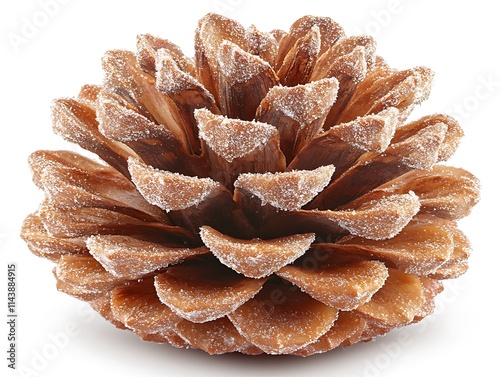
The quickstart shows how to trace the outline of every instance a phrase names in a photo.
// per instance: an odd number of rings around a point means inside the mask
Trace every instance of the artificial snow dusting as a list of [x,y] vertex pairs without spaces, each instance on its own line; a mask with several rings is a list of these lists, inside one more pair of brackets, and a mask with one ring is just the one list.
[[215,115],[205,109],[195,110],[195,117],[198,121],[199,135],[216,154],[224,158],[226,161],[231,162],[235,159],[247,155],[266,144],[272,137],[277,136],[277,132],[276,128],[268,124],[252,121],[245,121],[233,119],[229,119],[223,116]]
[[412,192],[407,194],[395,195],[391,195],[372,202],[364,204],[363,207],[357,210],[333,211],[316,211],[321,215],[335,222],[340,226],[348,230],[351,234],[358,235],[365,238],[379,240],[391,238],[398,234],[418,212],[420,208],[420,204],[417,196]]
[[235,182],[235,187],[246,190],[257,196],[262,201],[262,205],[269,204],[277,208],[288,211],[299,209],[310,201],[327,186],[335,169],[332,164],[327,166],[323,166],[311,171],[305,170],[277,173],[252,174],[250,173],[241,174]]
[[201,178],[185,176],[178,173],[174,173],[153,168],[142,163],[137,159],[129,158],[129,167],[132,179],[143,196],[147,199],[149,203],[156,205],[168,212],[174,210],[184,209],[199,204],[214,190],[221,185],[209,178]]
[[291,87],[276,86],[270,89],[266,98],[272,108],[280,111],[287,116],[300,124],[302,128],[310,124],[315,120],[327,114],[328,110],[333,104],[337,96],[338,82],[335,78],[329,78],[302,85]]
[[260,278],[271,275],[282,267],[291,263],[305,253],[309,248],[315,238],[315,234],[299,234],[277,239],[267,240],[254,239],[252,240],[241,240],[226,236],[207,226],[200,228],[200,235],[204,243],[210,250],[223,264],[248,277],[255,278]]
[[24,222],[20,235],[33,253],[53,261],[57,289],[84,301],[118,328],[133,330],[141,339],[218,354],[233,352],[255,355],[263,353],[306,356],[373,339],[396,327],[418,322],[433,311],[435,297],[443,288],[440,280],[455,278],[467,271],[471,244],[456,224],[479,201],[479,180],[463,169],[435,165],[453,155],[463,134],[458,122],[446,115],[434,114],[406,123],[411,111],[430,95],[433,72],[425,66],[402,70],[390,67],[375,51],[375,39],[364,36],[347,37],[341,27],[329,17],[303,16],[288,29],[265,32],[211,12],[200,20],[195,35],[195,56],[187,58],[179,47],[168,40],[144,34],[137,37],[137,51],[109,50],[102,58],[104,79],[101,85],[84,85],[77,97],[56,99],[51,107],[54,132],[101,158],[100,163],[68,151],[37,151],[29,157],[35,184],[45,192],[44,202]]
[[245,82],[265,71],[271,71],[271,65],[259,57],[251,54],[245,51],[235,44],[224,40],[220,46],[218,57],[218,62],[222,73],[230,84]]

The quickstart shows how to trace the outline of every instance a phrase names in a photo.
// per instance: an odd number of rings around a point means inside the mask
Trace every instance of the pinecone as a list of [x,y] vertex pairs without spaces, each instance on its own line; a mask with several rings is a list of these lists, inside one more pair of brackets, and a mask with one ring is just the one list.
[[434,297],[443,289],[440,280],[457,277],[466,271],[470,244],[455,222],[468,214],[479,198],[478,179],[463,169],[438,164],[452,156],[464,132],[453,118],[438,114],[407,122],[412,109],[429,96],[433,73],[425,67],[396,71],[375,54],[375,41],[367,36],[346,37],[342,28],[329,18],[306,16],[296,21],[287,32],[279,30],[266,33],[213,13],[200,20],[195,36],[195,59],[189,59],[174,43],[148,35],[138,36],[137,53],[119,50],[108,51],[103,58],[104,82],[102,86],[85,85],[77,97],[55,100],[53,107],[54,132],[102,158],[103,164],[69,151],[37,151],[29,157],[35,183],[47,195],[37,212],[26,218],[21,234],[33,253],[56,262],[54,270],[58,290],[88,302],[95,310],[119,328],[131,330],[145,340],[201,349],[213,355],[229,352],[308,355],[369,340],[392,329],[419,321],[433,311]]

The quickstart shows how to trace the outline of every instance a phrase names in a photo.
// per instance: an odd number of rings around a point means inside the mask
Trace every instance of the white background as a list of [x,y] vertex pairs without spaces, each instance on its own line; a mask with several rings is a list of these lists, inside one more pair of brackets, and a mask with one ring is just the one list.
[[[7,302],[7,263],[16,262],[18,278],[18,330],[17,367],[23,366],[25,373],[7,369],[7,324],[0,326],[0,376],[84,376],[110,373],[114,376],[191,376],[204,374],[222,376],[398,376],[468,376],[496,369],[498,329],[496,309],[499,261],[497,230],[499,205],[495,189],[499,130],[498,111],[500,95],[499,27],[498,16],[492,1],[377,0],[343,1],[305,0],[302,4],[285,1],[255,0],[156,1],[149,0],[129,1],[59,0],[58,6],[43,11],[42,3],[58,0],[8,0],[0,5],[1,45],[0,72],[1,76],[0,197],[0,302]],[[460,226],[468,235],[474,248],[468,273],[447,285],[447,290],[439,296],[436,313],[418,325],[398,330],[376,341],[308,358],[228,355],[211,357],[202,352],[143,342],[132,333],[118,330],[93,313],[82,303],[55,290],[51,263],[31,255],[18,236],[23,217],[36,209],[43,196],[32,183],[26,159],[35,149],[64,149],[73,148],[52,134],[49,106],[52,99],[75,95],[82,84],[101,82],[100,58],[107,49],[134,49],[136,33],[149,33],[167,38],[181,46],[188,55],[193,55],[192,41],[197,20],[210,11],[218,11],[248,26],[253,23],[262,30],[281,28],[287,30],[294,20],[306,14],[329,16],[344,26],[348,34],[368,33],[377,38],[379,53],[393,66],[401,69],[421,65],[431,67],[436,73],[432,97],[418,109],[416,115],[443,111],[459,117],[466,134],[458,152],[449,163],[470,170],[482,180],[482,200],[468,219],[461,221]],[[2,323],[6,322],[7,303],[0,308]],[[29,21],[39,26],[34,30],[26,26]]]

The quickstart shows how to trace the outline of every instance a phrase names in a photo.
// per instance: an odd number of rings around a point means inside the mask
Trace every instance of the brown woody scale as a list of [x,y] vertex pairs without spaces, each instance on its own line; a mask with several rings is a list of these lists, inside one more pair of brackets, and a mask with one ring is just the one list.
[[102,58],[105,78],[102,86],[85,85],[77,97],[56,100],[52,108],[55,132],[102,158],[103,164],[69,151],[37,151],[29,157],[35,182],[47,195],[37,212],[26,218],[21,234],[32,252],[55,262],[54,272],[59,290],[90,303],[94,309],[121,329],[131,329],[144,340],[202,349],[211,354],[230,352],[309,355],[371,339],[394,328],[417,322],[433,311],[434,296],[443,289],[440,280],[457,277],[466,271],[470,243],[456,225],[479,199],[479,182],[463,169],[438,164],[453,155],[463,131],[452,117],[438,114],[407,122],[410,111],[428,97],[433,74],[425,67],[396,71],[375,54],[375,40],[366,36],[347,37],[341,27],[329,18],[306,16],[296,21],[287,32],[279,30],[265,33],[214,13],[201,18],[195,37],[196,59],[189,59],[171,42],[148,35],[138,36],[137,53],[113,49]]

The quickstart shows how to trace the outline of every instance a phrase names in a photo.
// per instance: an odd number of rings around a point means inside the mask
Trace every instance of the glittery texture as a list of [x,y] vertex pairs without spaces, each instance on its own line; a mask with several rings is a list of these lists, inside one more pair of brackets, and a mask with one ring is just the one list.
[[271,354],[307,356],[370,340],[395,328],[415,323],[432,313],[435,296],[444,289],[441,280],[455,278],[466,272],[471,249],[468,239],[457,227],[457,220],[467,216],[479,199],[479,182],[469,171],[440,164],[453,155],[464,133],[452,117],[437,113],[407,122],[412,109],[429,97],[433,74],[427,67],[397,70],[376,54],[375,39],[365,36],[346,36],[342,28],[328,17],[303,16],[287,30],[260,31],[220,15],[209,14],[201,19],[195,33],[195,57],[186,57],[180,47],[167,40],[146,33],[137,37],[137,52],[110,50],[102,58],[103,85],[84,85],[76,97],[55,100],[51,109],[55,133],[100,157],[100,162],[69,151],[36,151],[29,158],[34,184],[46,194],[38,210],[26,218],[20,234],[34,254],[53,261],[57,289],[84,301],[117,328],[131,330],[143,340],[199,349],[211,354],[238,352],[248,355]]

